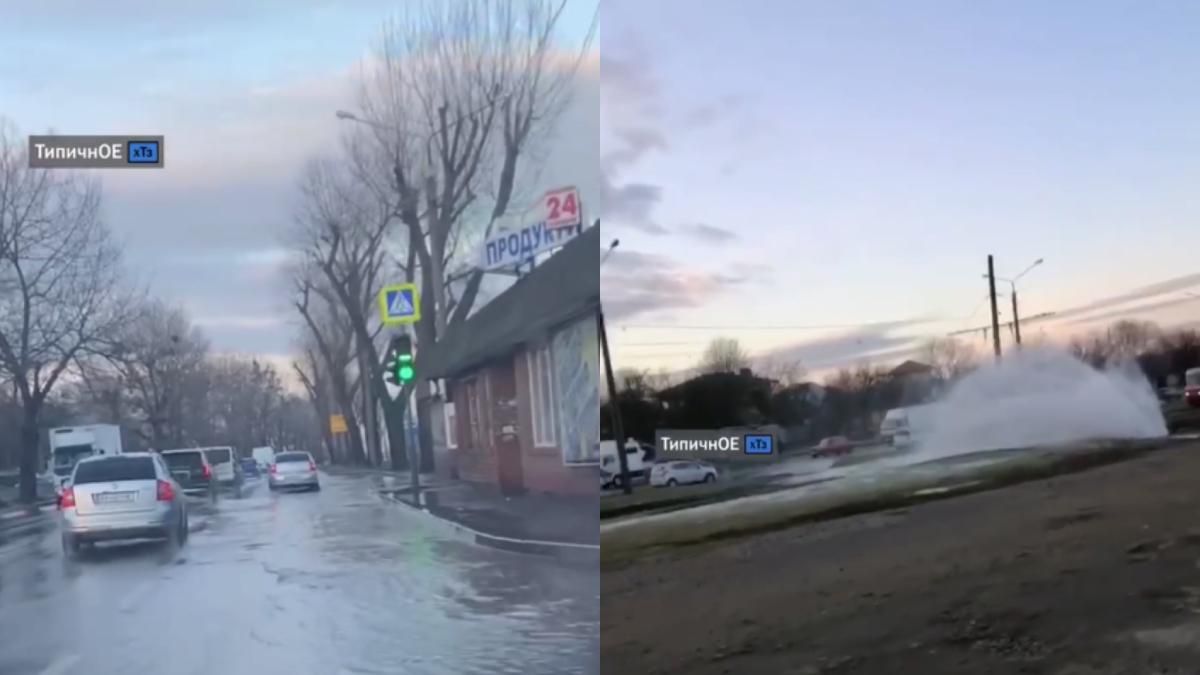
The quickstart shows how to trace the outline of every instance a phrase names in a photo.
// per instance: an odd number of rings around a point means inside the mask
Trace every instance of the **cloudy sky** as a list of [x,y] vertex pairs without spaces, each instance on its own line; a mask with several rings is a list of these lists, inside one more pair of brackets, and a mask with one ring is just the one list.
[[[186,307],[220,350],[267,355],[284,360],[298,331],[280,270],[288,254],[280,244],[296,210],[296,180],[306,159],[335,150],[344,125],[333,112],[355,106],[354,80],[375,44],[381,25],[400,4],[381,0],[328,1],[306,0],[181,0],[165,3],[150,0],[47,0],[43,2],[5,3],[0,24],[0,112],[24,133],[161,134],[166,136],[163,171],[103,171],[106,218],[126,243],[129,266],[154,292]],[[546,167],[534,178],[542,189],[562,184],[578,184],[586,202],[599,202],[599,61],[594,57],[582,67],[574,103],[561,120]],[[596,0],[571,0],[561,21],[563,46],[578,46],[586,35],[596,9]]]
[[609,0],[603,10],[601,149],[607,230],[622,241],[601,270],[616,357],[623,365],[675,369],[693,365],[713,335],[736,337],[756,355],[782,351],[817,369],[865,357],[897,358],[921,339],[986,324],[986,255],[995,255],[997,275],[1013,277],[1040,257],[1046,260],[1018,284],[1022,317],[1057,311],[1055,319],[1024,324],[1023,335],[1065,336],[1129,315],[1177,325],[1200,320],[1195,242],[1200,216],[1200,95],[1193,75],[1200,69],[1200,6],[1194,3],[1042,2],[715,2]]

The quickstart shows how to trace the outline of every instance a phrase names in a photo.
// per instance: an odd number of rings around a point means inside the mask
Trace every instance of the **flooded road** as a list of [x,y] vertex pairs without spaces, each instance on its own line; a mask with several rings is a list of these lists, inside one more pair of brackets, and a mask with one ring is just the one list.
[[63,561],[57,530],[8,542],[0,547],[0,672],[40,675],[153,672],[169,675],[295,673],[431,675],[489,673],[598,673],[599,579],[597,567],[498,551],[447,539],[416,514],[377,497],[375,476],[324,476],[320,493],[273,494],[263,484],[249,487],[242,498],[224,497],[215,508],[192,506],[193,533],[184,549],[174,553],[155,543],[100,547],[73,564]]

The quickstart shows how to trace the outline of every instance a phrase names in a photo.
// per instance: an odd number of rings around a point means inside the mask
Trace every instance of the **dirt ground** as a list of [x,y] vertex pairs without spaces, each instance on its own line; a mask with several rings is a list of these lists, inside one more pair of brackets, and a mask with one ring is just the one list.
[[1101,468],[888,512],[845,518],[702,547],[688,547],[602,571],[602,673],[628,675],[684,673],[752,675],[1013,673],[1059,675],[1200,674],[1200,443],[1179,446]]

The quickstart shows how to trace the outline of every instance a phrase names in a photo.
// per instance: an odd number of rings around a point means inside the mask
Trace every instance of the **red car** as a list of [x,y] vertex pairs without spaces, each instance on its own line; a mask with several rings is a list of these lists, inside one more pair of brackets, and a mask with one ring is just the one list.
[[823,438],[815,447],[811,457],[817,458],[827,456],[834,456],[849,454],[853,448],[852,444],[846,437],[840,436]]
[[1185,381],[1184,398],[1187,404],[1191,407],[1200,408],[1200,368],[1193,368],[1186,371],[1185,376]]

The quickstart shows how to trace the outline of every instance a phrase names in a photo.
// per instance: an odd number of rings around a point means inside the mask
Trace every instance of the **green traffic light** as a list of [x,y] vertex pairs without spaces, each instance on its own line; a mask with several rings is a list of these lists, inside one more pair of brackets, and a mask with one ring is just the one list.
[[413,367],[409,365],[402,365],[398,370],[398,378],[402,381],[409,381],[413,379],[415,373]]

